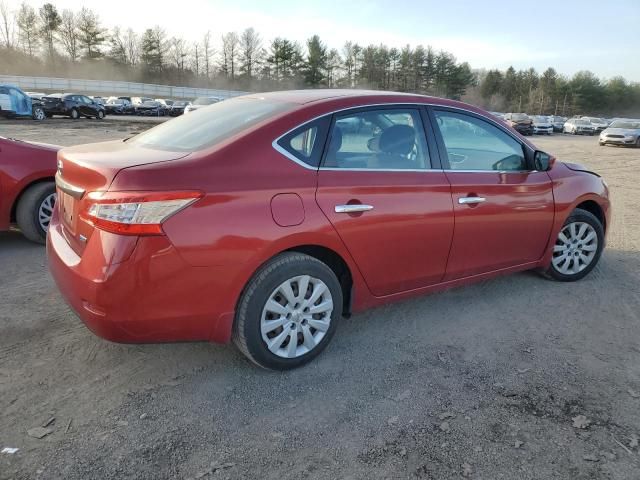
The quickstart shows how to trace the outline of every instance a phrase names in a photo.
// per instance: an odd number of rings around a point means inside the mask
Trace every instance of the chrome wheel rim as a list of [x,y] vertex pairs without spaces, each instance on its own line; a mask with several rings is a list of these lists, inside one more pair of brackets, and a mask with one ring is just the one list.
[[311,351],[320,344],[329,329],[333,310],[333,300],[328,286],[321,280],[307,275],[302,275],[288,279],[277,287],[268,298],[262,312],[260,325],[262,338],[270,352],[279,357],[291,359],[299,357]]
[[552,266],[560,273],[566,275],[574,275],[579,273],[589,266],[594,259],[598,248],[598,238],[595,230],[590,224],[583,222],[573,222],[563,227],[559,234],[554,247],[552,259]]
[[42,120],[45,118],[45,114],[43,110],[39,108],[38,107],[35,111],[35,116],[36,120]]
[[56,199],[56,194],[52,193],[46,197],[40,205],[38,211],[38,218],[40,226],[43,231],[47,231],[50,223],[54,208]]

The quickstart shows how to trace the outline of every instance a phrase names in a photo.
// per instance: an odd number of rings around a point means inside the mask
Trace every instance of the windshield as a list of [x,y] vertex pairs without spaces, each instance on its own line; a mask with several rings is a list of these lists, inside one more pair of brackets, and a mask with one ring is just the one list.
[[218,99],[213,98],[209,97],[199,97],[194,100],[194,105],[210,105],[218,102]]
[[522,113],[514,113],[512,116],[512,120],[519,121],[524,120],[528,120],[529,118],[526,114]]
[[615,128],[634,129],[640,129],[640,121],[636,122],[628,121],[614,121],[610,126],[610,128]]
[[293,105],[288,103],[274,102],[252,98],[237,98],[196,110],[188,115],[182,116],[153,128],[131,139],[129,143],[142,146],[167,150],[189,151],[196,151],[216,144],[231,136],[251,127],[262,121],[291,109]]

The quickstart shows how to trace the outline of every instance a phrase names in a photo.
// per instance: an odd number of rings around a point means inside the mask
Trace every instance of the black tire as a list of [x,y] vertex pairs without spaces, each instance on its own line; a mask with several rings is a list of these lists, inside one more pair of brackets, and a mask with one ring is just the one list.
[[33,119],[38,121],[42,121],[46,119],[46,115],[43,108],[40,106],[34,106],[32,112],[32,117]]
[[[237,309],[233,332],[233,341],[241,352],[255,364],[266,369],[279,370],[287,370],[304,365],[321,353],[333,336],[342,315],[343,299],[341,286],[334,272],[323,262],[304,254],[293,252],[286,252],[275,257],[260,268],[246,286]],[[260,325],[262,313],[265,304],[275,289],[284,282],[299,275],[309,275],[324,282],[328,288],[333,302],[330,325],[325,335],[312,350],[296,358],[284,358],[276,355],[269,350],[262,337]]]
[[640,136],[639,136],[635,144],[636,149],[637,148],[640,148]]
[[42,204],[47,197],[55,192],[55,182],[42,182],[29,187],[21,196],[16,209],[16,218],[18,226],[27,239],[34,242],[43,244],[45,243],[47,231],[42,228],[39,219],[39,211]]
[[100,120],[104,119],[105,114],[104,113],[102,110],[99,110],[97,113],[96,118]]
[[79,119],[80,117],[80,115],[77,109],[73,108],[72,108],[70,112],[70,117],[75,120]]
[[587,223],[592,226],[596,233],[598,242],[597,249],[595,255],[589,264],[581,271],[577,273],[568,275],[560,272],[554,267],[552,262],[549,267],[544,273],[548,278],[558,281],[567,282],[576,281],[581,279],[587,275],[597,264],[601,256],[604,245],[604,229],[599,219],[591,213],[585,210],[579,209],[575,209],[564,223],[563,227],[575,222],[582,222]]

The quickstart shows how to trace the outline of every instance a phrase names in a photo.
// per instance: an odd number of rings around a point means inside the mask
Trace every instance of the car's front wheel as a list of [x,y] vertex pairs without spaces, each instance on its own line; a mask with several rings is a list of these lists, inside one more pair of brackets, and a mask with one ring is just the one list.
[[70,117],[75,120],[80,118],[80,115],[77,109],[73,108],[72,108],[70,112]]
[[338,322],[342,315],[343,298],[340,284],[334,272],[324,263],[310,256],[294,252],[287,252],[274,257],[257,272],[246,287],[239,304],[234,325],[233,340],[242,353],[259,366],[269,369],[284,370],[301,366],[316,357],[328,344],[335,332]]
[[35,106],[34,108],[33,106],[32,118],[35,120],[40,121],[45,120],[46,116],[45,112],[43,108],[39,106]]
[[604,229],[599,219],[594,215],[586,210],[576,209],[565,222],[556,239],[553,249],[551,264],[545,274],[558,281],[576,281],[587,275],[596,265],[601,255],[604,245]]
[[102,110],[98,110],[96,117],[96,118],[100,120],[104,119],[104,112]]

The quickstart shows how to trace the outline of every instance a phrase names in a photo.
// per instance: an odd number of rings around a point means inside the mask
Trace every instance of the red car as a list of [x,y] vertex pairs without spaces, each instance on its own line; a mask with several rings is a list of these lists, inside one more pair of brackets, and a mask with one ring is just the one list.
[[458,102],[415,95],[358,91],[315,90],[251,95],[218,103],[175,119],[128,140],[64,148],[59,154],[60,169],[56,178],[59,198],[48,236],[49,267],[63,295],[93,333],[117,342],[233,341],[254,363],[274,370],[299,366],[316,356],[330,341],[342,316],[384,303],[523,270],[536,269],[559,281],[578,280],[594,268],[602,252],[610,213],[607,186],[599,176],[576,165],[560,163],[483,110]]
[[30,240],[40,243],[44,243],[54,207],[56,197],[54,177],[56,172],[56,157],[59,146],[26,142],[0,137],[0,231],[8,230],[11,225],[16,223],[24,235]]

